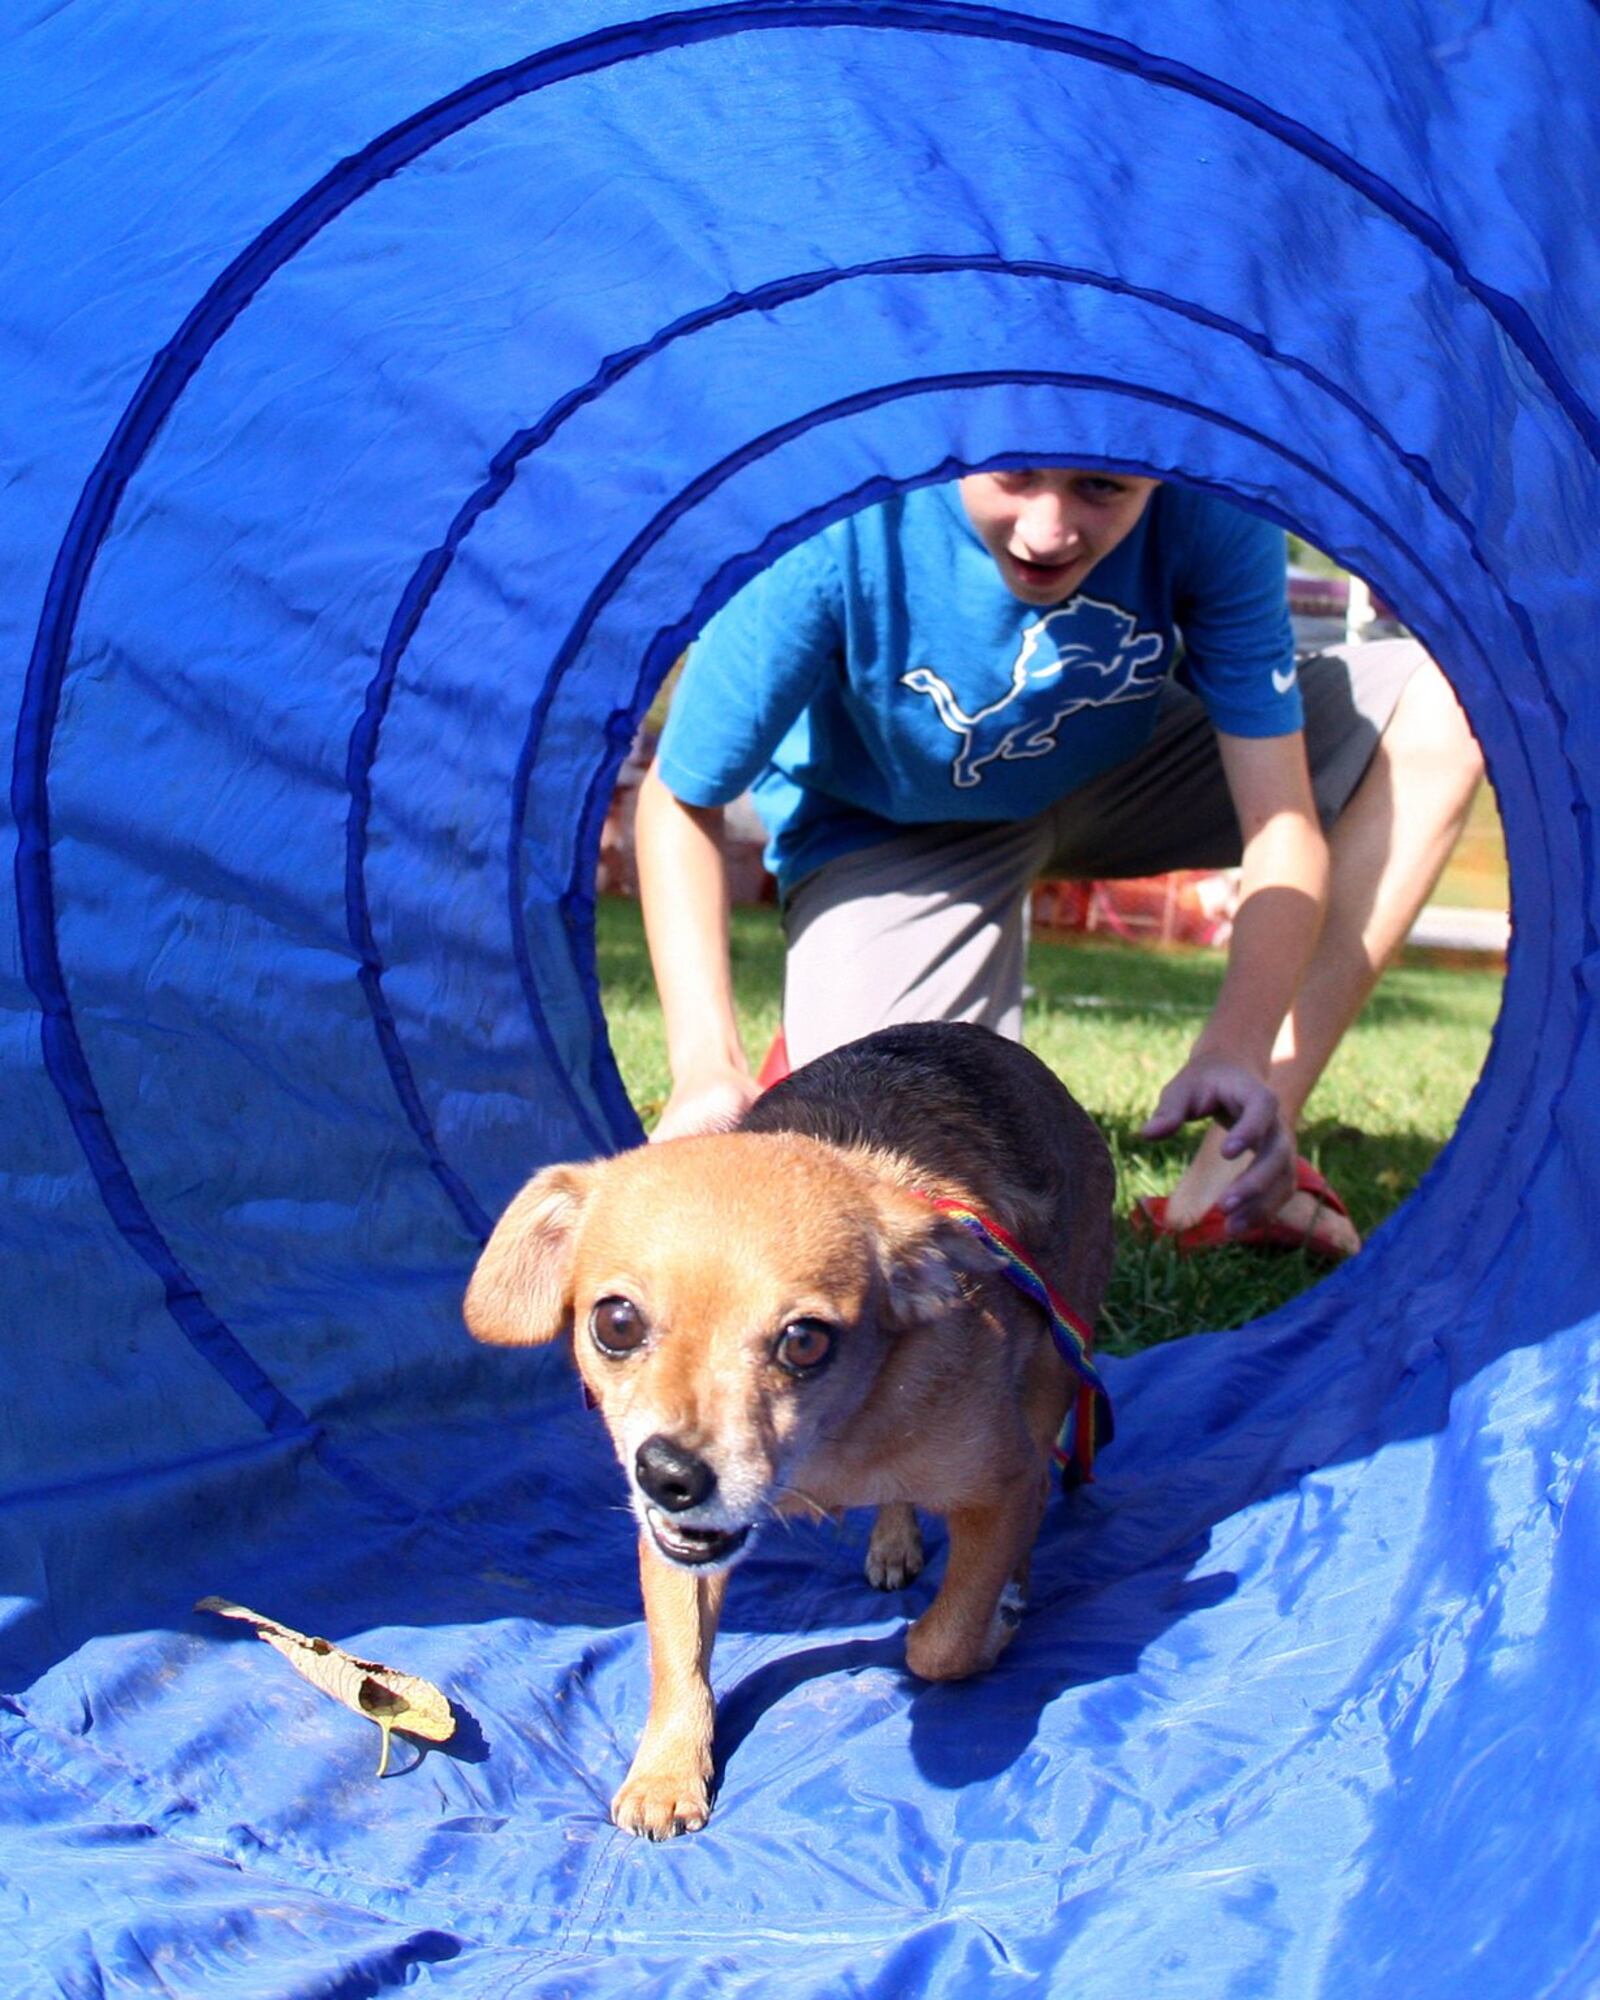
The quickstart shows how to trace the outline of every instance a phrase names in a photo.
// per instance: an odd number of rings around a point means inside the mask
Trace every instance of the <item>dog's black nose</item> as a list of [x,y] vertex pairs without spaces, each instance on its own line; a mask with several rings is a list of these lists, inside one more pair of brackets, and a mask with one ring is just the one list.
[[639,1484],[650,1500],[668,1512],[682,1512],[699,1504],[709,1497],[716,1485],[716,1474],[704,1460],[685,1450],[663,1435],[657,1434],[643,1442],[636,1453],[636,1471]]

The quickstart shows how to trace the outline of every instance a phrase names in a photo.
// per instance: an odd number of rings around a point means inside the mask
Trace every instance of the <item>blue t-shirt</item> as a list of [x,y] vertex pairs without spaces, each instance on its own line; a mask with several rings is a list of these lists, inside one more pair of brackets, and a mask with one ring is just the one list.
[[728,602],[691,649],[660,746],[659,772],[669,791],[691,806],[724,805],[749,788],[770,836],[766,859],[785,891],[827,861],[917,824],[1029,818],[1142,747],[1154,726],[1161,688],[1182,652],[1182,672],[1221,731],[1243,736],[1285,735],[1301,727],[1282,533],[1256,517],[1188,488],[1158,486],[1136,528],[1091,570],[1083,589],[1061,606],[1035,608],[1012,596],[967,516],[955,484],[918,488],[839,522],[787,554]]

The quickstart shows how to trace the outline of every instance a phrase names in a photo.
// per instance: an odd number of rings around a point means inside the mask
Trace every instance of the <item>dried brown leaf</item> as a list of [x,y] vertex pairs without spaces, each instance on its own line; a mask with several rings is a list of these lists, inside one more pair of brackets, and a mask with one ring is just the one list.
[[322,1638],[305,1634],[224,1598],[208,1595],[194,1608],[254,1625],[258,1636],[283,1656],[308,1682],[380,1727],[383,1740],[378,1775],[384,1775],[388,1760],[391,1730],[435,1742],[447,1741],[455,1731],[455,1719],[448,1700],[434,1684],[379,1663],[359,1659]]

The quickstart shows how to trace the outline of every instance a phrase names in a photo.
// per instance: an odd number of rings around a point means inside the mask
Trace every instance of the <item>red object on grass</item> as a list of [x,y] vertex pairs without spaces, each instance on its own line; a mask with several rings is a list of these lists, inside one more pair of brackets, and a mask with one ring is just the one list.
[[1047,878],[1033,885],[1030,908],[1035,926],[1041,931],[1102,932],[1128,941],[1225,947],[1230,937],[1238,887],[1232,872],[1187,870],[1153,877],[1108,881]]
[[790,1068],[784,1035],[780,1027],[769,1048],[756,1078],[761,1089],[766,1090],[790,1074]]
[[[1169,1239],[1180,1256],[1234,1246],[1302,1250],[1315,1261],[1334,1263],[1343,1260],[1347,1253],[1319,1230],[1317,1217],[1309,1228],[1298,1228],[1273,1219],[1233,1235],[1228,1232],[1226,1215],[1218,1205],[1208,1210],[1197,1222],[1179,1231],[1166,1223],[1167,1196],[1139,1197],[1128,1218],[1136,1237]],[[1296,1190],[1314,1194],[1325,1209],[1348,1219],[1348,1208],[1334,1189],[1307,1160],[1296,1157]]]

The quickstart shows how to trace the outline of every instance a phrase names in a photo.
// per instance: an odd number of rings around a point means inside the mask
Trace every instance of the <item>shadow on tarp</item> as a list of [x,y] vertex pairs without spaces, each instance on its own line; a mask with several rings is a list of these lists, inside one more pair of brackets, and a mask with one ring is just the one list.
[[[1008,1651],[987,1674],[969,1682],[945,1685],[920,1682],[904,1670],[904,1633],[797,1646],[753,1670],[723,1692],[717,1704],[716,1762],[718,1786],[747,1738],[771,1710],[814,1682],[853,1677],[871,1669],[898,1672],[909,1694],[910,1752],[920,1775],[928,1784],[954,1792],[995,1778],[1013,1766],[1033,1742],[1045,1703],[1080,1687],[1133,1674],[1147,1646],[1181,1618],[1233,1596],[1238,1578],[1221,1571],[1187,1580],[1175,1576],[1172,1587],[1145,1606],[1148,1616],[1083,1648],[1087,1663],[1054,1679],[1038,1673],[1042,1659],[1061,1657],[1078,1607],[1070,1597],[1030,1609]],[[925,1588],[917,1594],[924,1603],[931,1593]]]

